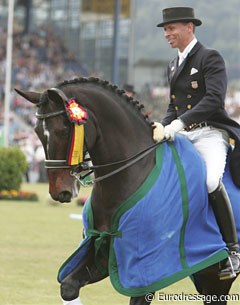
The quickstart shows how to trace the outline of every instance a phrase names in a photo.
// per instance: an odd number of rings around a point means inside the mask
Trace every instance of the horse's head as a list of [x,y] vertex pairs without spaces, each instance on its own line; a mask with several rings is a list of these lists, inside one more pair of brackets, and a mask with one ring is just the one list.
[[[73,168],[76,168],[83,160],[83,156],[86,151],[86,148],[84,142],[84,124],[87,119],[87,111],[77,103],[76,100],[67,98],[63,91],[56,88],[52,88],[42,93],[42,94],[34,92],[23,92],[17,89],[16,92],[37,106],[37,120],[35,130],[44,148],[46,159],[45,164],[47,169],[49,180],[49,192],[53,199],[62,202],[70,202],[72,198],[77,196],[79,189],[79,184],[75,178],[71,175]],[[91,131],[91,124],[89,124],[89,128]]]
[[[142,107],[139,102],[127,96],[115,86],[106,81],[95,78],[80,78],[62,82],[55,87],[42,93],[16,91],[25,98],[37,106],[37,119],[35,130],[44,147],[46,158],[45,164],[48,172],[50,193],[53,199],[63,202],[67,202],[77,195],[79,188],[77,181],[81,182],[80,171],[88,169],[85,162],[81,163],[85,152],[89,153],[92,163],[91,170],[94,170],[94,179],[90,182],[100,185],[99,190],[103,184],[108,186],[111,191],[124,179],[129,179],[129,173],[134,168],[124,171],[125,167],[129,167],[132,163],[127,161],[149,146],[153,145],[151,121],[141,112]],[[144,166],[146,174],[136,181],[136,185],[142,181],[152,166],[145,158],[141,158],[138,164],[139,168]],[[107,178],[114,176],[111,180]]]

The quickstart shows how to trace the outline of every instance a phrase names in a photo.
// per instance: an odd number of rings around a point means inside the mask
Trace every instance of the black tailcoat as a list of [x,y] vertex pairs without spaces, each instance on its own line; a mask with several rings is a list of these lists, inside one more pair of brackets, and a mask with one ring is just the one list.
[[224,108],[224,104],[227,87],[227,79],[225,65],[223,58],[216,50],[206,48],[198,41],[182,64],[177,68],[178,57],[169,63],[168,71],[168,75],[170,86],[170,101],[167,112],[162,121],[163,126],[171,123],[175,119],[180,118],[186,126],[190,128],[199,123],[206,122],[214,127],[226,130],[235,141],[235,146],[230,159],[230,168],[234,183],[240,187],[240,125],[229,117]]

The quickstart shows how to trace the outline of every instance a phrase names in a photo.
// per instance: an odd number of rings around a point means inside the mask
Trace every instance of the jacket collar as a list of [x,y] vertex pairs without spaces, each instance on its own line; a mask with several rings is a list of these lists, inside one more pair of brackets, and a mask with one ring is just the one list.
[[203,45],[198,41],[194,46],[190,52],[189,51],[188,57],[190,57],[196,53]]
[[174,58],[174,59],[170,64],[170,72],[169,77],[170,85],[172,86],[181,72],[184,67],[185,64],[188,58],[194,55],[203,45],[199,42],[197,42],[193,48],[183,62],[179,67],[177,67],[178,59],[178,57]]
[[194,37],[191,41],[185,48],[182,53],[181,51],[180,53],[180,50],[178,50],[178,55],[180,61],[182,59],[181,63],[182,61],[183,63],[183,61],[188,55],[194,47],[196,45],[197,41],[196,37]]

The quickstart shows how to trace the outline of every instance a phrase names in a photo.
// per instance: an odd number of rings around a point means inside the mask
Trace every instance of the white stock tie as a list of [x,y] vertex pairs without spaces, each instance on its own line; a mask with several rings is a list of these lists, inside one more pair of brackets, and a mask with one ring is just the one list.
[[181,54],[177,55],[179,56],[178,66],[180,66],[184,60],[184,56]]

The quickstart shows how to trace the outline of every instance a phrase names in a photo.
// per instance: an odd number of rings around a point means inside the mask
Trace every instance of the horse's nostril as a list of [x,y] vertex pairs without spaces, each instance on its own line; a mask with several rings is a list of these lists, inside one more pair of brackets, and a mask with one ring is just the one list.
[[64,191],[60,193],[58,197],[58,199],[61,203],[66,202],[70,202],[72,197],[72,196],[71,192],[67,191]]

